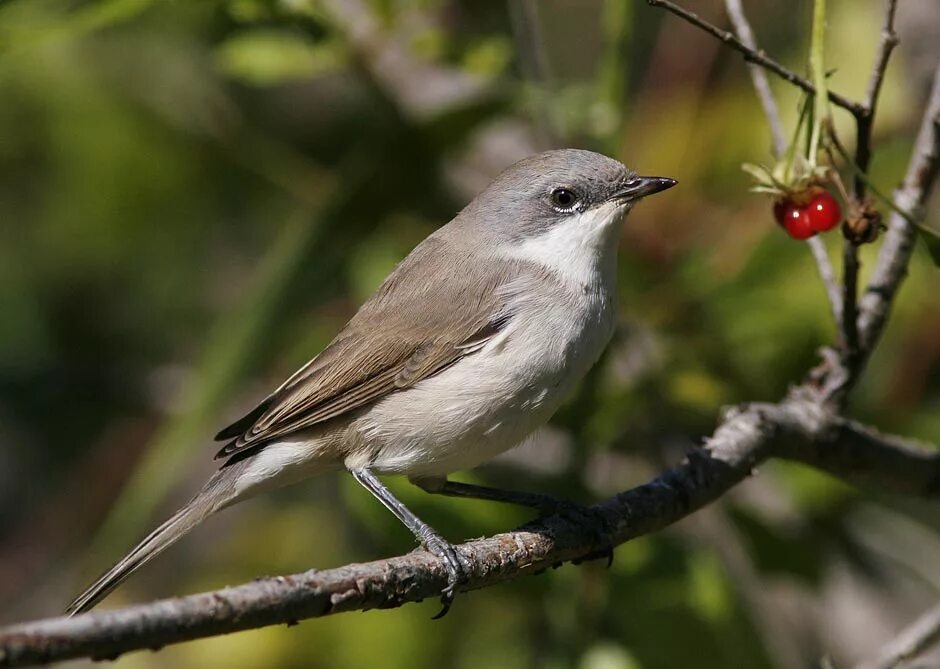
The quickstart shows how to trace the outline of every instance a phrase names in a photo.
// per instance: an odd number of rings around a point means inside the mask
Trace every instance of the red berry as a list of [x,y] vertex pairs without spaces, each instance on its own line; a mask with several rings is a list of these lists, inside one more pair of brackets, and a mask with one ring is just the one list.
[[806,208],[809,218],[810,225],[813,231],[822,232],[830,230],[839,224],[842,219],[842,214],[840,206],[837,200],[829,192],[823,191],[814,196],[810,201]]
[[784,223],[787,207],[793,203],[790,200],[785,198],[775,199],[773,206],[773,216],[777,223],[782,226]]
[[808,208],[800,206],[792,202],[788,202],[785,208],[783,226],[789,235],[794,239],[803,240],[810,238],[816,233],[812,226]]

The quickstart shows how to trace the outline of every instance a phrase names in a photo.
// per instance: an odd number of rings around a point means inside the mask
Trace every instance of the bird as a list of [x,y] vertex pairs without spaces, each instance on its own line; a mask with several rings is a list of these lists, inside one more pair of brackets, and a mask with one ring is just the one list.
[[434,231],[405,257],[329,344],[248,413],[216,434],[221,465],[196,495],[79,595],[66,609],[68,616],[88,611],[131,575],[212,514],[255,495],[330,471],[346,471],[414,534],[417,541],[441,560],[449,578],[440,596],[445,614],[466,574],[464,559],[451,543],[413,513],[385,485],[379,476],[400,475],[429,493],[515,503],[544,510],[557,500],[546,494],[504,490],[448,480],[449,474],[476,466],[521,443],[545,424],[605,349],[616,327],[617,254],[623,221],[637,201],[676,185],[674,178],[641,176],[613,158],[584,149],[556,149],[529,156],[507,167],[448,223]]

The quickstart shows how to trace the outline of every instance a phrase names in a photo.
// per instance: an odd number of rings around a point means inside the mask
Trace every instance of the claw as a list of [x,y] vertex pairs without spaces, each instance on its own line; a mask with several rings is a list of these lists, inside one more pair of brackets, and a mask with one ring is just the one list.
[[605,568],[609,569],[612,566],[614,558],[614,548],[610,546],[588,554],[580,558],[571,560],[573,564],[578,565],[588,561],[600,559],[605,559],[606,563]]
[[432,617],[432,620],[438,620],[444,617],[449,611],[454,600],[455,596],[456,582],[450,582],[450,576],[448,586],[443,589],[441,593],[441,600],[442,608],[437,614]]
[[442,539],[438,538],[426,543],[427,550],[441,559],[448,571],[448,583],[441,593],[441,600],[442,608],[432,619],[436,620],[442,618],[448,613],[455,598],[458,584],[467,580],[469,563],[453,546]]

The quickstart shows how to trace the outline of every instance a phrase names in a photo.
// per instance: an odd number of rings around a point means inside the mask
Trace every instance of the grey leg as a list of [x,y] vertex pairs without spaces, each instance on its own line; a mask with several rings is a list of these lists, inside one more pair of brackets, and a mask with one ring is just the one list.
[[431,494],[439,494],[454,497],[477,499],[507,503],[532,508],[544,514],[550,514],[572,505],[574,503],[546,494],[506,490],[480,485],[457,482],[447,480],[433,483],[415,479],[414,483]]
[[447,613],[454,599],[457,585],[466,579],[466,571],[455,548],[433,529],[414,514],[399,500],[392,493],[375,475],[371,470],[364,468],[350,471],[357,481],[371,493],[404,524],[427,549],[442,560],[448,572],[448,584],[441,594],[442,609],[434,618],[441,618]]

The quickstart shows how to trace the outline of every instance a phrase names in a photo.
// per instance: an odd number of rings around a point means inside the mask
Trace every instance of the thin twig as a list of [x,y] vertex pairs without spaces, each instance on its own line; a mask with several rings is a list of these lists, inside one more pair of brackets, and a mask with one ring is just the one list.
[[[754,404],[728,412],[704,448],[691,453],[688,460],[640,487],[625,491],[591,508],[588,514],[548,516],[516,531],[462,544],[457,548],[467,560],[469,575],[461,590],[478,589],[532,574],[566,561],[578,561],[605,554],[608,548],[666,527],[717,499],[751,474],[756,466],[772,455],[805,461],[845,479],[925,496],[940,496],[940,451],[879,434],[869,428],[841,419],[816,404],[812,392],[799,388],[779,404]],[[114,658],[130,650],[155,649],[171,643],[356,610],[394,607],[437,596],[446,583],[446,573],[440,560],[424,550],[398,557],[323,571],[314,570],[290,576],[266,578],[222,590],[109,611],[37,621],[0,629],[0,667],[26,666],[81,657]]]
[[[775,156],[779,159],[787,149],[787,141],[784,131],[778,107],[763,67],[752,62],[747,66],[756,92],[760,101],[770,128]],[[759,53],[753,31],[747,18],[740,0],[725,0],[725,8],[740,42],[747,48],[755,53]]]
[[[917,235],[916,225],[894,211],[890,216],[888,229],[881,247],[871,279],[860,302],[860,313],[859,324],[863,349],[867,356],[873,350],[887,321],[893,300],[901,283],[906,276],[907,268]],[[913,153],[902,185],[895,193],[893,199],[899,209],[917,214],[922,211],[936,180],[940,162],[940,83],[940,62],[938,62],[928,103],[914,146]]]
[[[873,127],[878,98],[891,53],[899,41],[894,26],[897,0],[886,0],[884,21],[880,40],[870,78],[862,113],[856,115],[856,134],[854,194],[856,201],[861,202],[866,196],[867,181],[861,175],[867,174],[871,160]],[[850,368],[858,364],[859,348],[858,313],[857,305],[858,295],[858,274],[860,267],[858,245],[854,240],[845,239],[843,243],[843,277],[841,334],[844,364]]]
[[[857,128],[856,165],[862,174],[866,174],[871,158],[872,131],[877,102],[891,54],[899,40],[894,26],[897,4],[897,0],[886,0],[884,23],[863,106],[863,114],[857,117]],[[866,185],[864,180],[855,178],[855,194],[858,199],[864,197]]]
[[858,254],[858,245],[847,239],[843,243],[843,270],[841,302],[842,306],[840,328],[840,349],[843,355],[843,363],[852,368],[859,351],[859,341],[857,317],[858,274],[860,266]]
[[837,325],[841,322],[842,314],[842,297],[832,264],[825,244],[819,236],[808,239],[807,243],[814,257],[819,275],[827,294],[834,321]]
[[[742,54],[746,61],[756,64],[772,72],[786,81],[811,94],[815,94],[816,89],[811,82],[786,68],[768,56],[763,52],[749,47],[731,33],[721,29],[702,19],[698,15],[683,8],[668,0],[647,0],[649,5],[663,8],[716,37]],[[863,107],[858,103],[851,101],[836,93],[830,91],[829,98],[831,102],[857,116],[863,112]]]
[[940,641],[940,604],[929,610],[908,627],[906,628],[885,647],[874,660],[859,665],[858,669],[893,669],[910,660]]
[[[774,154],[777,159],[783,156],[787,148],[787,142],[778,106],[763,68],[751,62],[748,67],[753,84],[765,114],[771,132]],[[827,295],[832,313],[836,324],[840,324],[841,314],[841,296],[832,265],[824,243],[817,237],[808,239],[808,245],[814,258],[819,275]],[[751,26],[744,12],[741,0],[725,0],[726,11],[738,37],[743,45],[755,52],[759,51]]]

